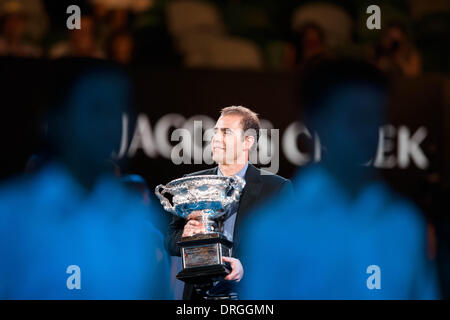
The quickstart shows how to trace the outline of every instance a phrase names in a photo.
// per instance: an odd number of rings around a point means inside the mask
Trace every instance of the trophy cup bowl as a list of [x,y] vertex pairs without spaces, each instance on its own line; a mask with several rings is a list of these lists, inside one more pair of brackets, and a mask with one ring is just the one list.
[[[233,211],[238,204],[241,193],[245,185],[245,180],[237,176],[226,177],[214,175],[205,175],[201,176],[193,176],[176,179],[165,185],[157,185],[155,193],[165,210],[184,219],[195,210],[200,212],[200,220],[205,228],[203,232],[189,237],[184,237],[176,244],[181,248],[182,266],[182,271],[177,274],[177,278],[188,283],[200,283],[218,280],[229,273],[229,269],[222,261],[222,256],[230,256],[233,243],[223,235],[223,223]],[[169,198],[165,197],[168,193]]]

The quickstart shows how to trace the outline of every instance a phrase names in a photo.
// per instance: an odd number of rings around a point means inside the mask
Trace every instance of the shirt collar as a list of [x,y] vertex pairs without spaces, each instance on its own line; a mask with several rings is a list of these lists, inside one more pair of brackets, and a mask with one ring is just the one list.
[[[248,161],[245,166],[238,172],[235,175],[240,177],[244,179],[245,179],[245,175],[248,168]],[[221,172],[219,166],[217,170],[217,175],[219,176],[223,176],[223,174]]]

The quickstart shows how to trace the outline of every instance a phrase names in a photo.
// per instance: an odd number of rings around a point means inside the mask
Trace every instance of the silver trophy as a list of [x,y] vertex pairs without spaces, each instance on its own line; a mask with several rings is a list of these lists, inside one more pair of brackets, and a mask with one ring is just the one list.
[[206,282],[219,279],[229,273],[227,265],[222,262],[222,256],[230,256],[233,243],[223,233],[223,223],[235,210],[238,205],[240,196],[245,184],[244,180],[238,176],[225,177],[213,175],[204,175],[202,176],[192,176],[174,180],[165,185],[158,185],[155,190],[155,194],[159,199],[165,210],[180,217],[185,218],[194,211],[201,211],[200,220],[204,227],[203,233],[188,237],[183,237],[177,244],[181,247],[182,265],[183,269],[176,277],[184,282],[197,283]]

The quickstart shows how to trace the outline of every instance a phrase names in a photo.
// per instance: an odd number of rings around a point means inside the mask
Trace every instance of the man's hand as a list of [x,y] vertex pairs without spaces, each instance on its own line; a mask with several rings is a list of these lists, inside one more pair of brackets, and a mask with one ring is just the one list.
[[188,221],[184,227],[182,237],[187,237],[192,236],[199,233],[203,233],[205,230],[203,223],[198,220],[201,219],[201,211],[194,211],[189,215],[187,217]]
[[239,282],[242,278],[244,274],[244,270],[240,260],[230,257],[222,257],[223,261],[225,262],[229,262],[231,266],[232,270],[231,273],[227,275],[224,279],[227,280],[233,280],[237,282]]

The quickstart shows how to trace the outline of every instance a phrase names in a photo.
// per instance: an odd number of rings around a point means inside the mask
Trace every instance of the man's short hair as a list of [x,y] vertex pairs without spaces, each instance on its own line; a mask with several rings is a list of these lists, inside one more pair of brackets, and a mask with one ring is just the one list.
[[259,133],[260,127],[260,122],[258,116],[258,114],[247,108],[242,106],[230,106],[222,109],[220,116],[231,115],[238,115],[242,117],[241,124],[245,136],[255,136],[255,145],[256,145]]

